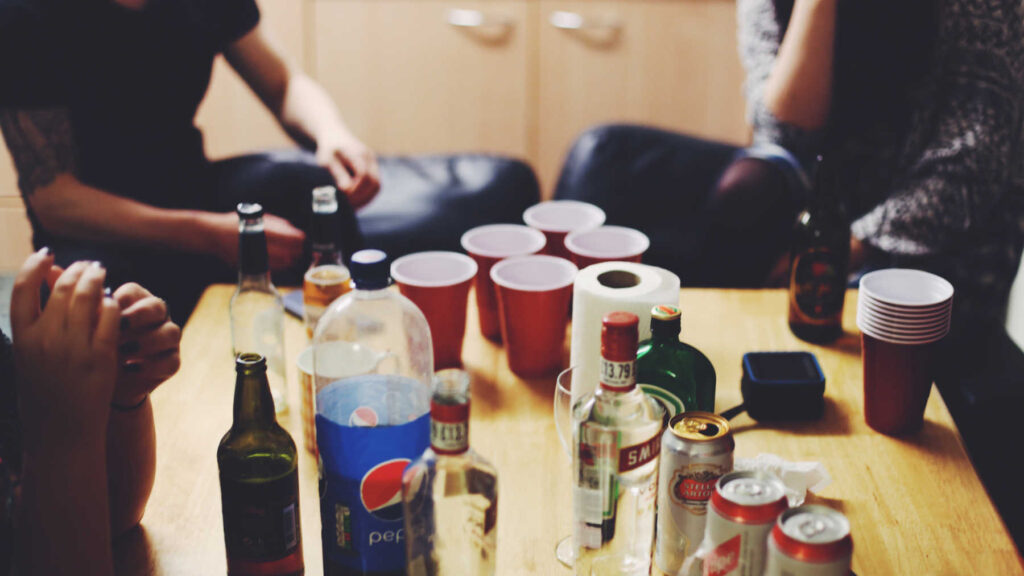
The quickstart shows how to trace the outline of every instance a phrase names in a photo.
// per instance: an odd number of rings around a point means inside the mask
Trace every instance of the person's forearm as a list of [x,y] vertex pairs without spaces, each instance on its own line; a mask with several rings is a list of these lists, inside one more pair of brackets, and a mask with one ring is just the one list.
[[129,411],[112,410],[108,426],[107,441],[107,469],[112,535],[116,538],[137,525],[141,520],[155,480],[156,460],[156,437],[151,402],[147,397],[139,407]]
[[336,137],[350,135],[349,130],[341,118],[333,101],[320,85],[304,74],[300,73],[292,73],[289,78],[279,114],[280,123],[296,141],[314,145]]
[[808,130],[816,130],[824,127],[828,119],[832,101],[834,47],[837,7],[837,0],[796,0],[790,21],[764,89],[764,104],[771,113],[781,121]]
[[202,211],[161,209],[80,183],[74,176],[65,173],[60,175],[51,183],[34,191],[27,199],[44,229],[66,237],[109,243],[125,243],[197,253],[208,253],[214,243],[211,238],[214,219],[222,215]]
[[20,574],[55,576],[111,576],[113,569],[105,462],[106,451],[102,434],[93,439],[82,440],[69,450],[62,446],[51,446],[44,449],[26,451],[23,468],[21,498],[17,511],[15,555]]

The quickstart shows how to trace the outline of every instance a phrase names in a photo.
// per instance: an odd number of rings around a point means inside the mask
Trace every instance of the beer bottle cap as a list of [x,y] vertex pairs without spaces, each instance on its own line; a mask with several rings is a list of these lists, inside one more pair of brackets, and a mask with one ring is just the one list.
[[635,313],[621,312],[611,312],[605,315],[602,320],[601,354],[604,359],[615,361],[628,361],[636,359],[639,332],[638,328],[639,320]]
[[241,219],[250,219],[262,217],[264,214],[264,210],[261,204],[257,203],[239,203],[236,208],[236,212]]
[[391,278],[387,256],[383,251],[374,249],[360,250],[352,256],[350,270],[352,280],[356,288],[360,290],[372,290],[383,289],[390,285]]

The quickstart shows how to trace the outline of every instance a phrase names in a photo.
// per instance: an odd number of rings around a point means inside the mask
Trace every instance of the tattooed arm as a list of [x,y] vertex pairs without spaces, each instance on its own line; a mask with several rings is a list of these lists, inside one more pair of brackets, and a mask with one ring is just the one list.
[[237,257],[237,218],[232,213],[213,213],[202,211],[161,209],[107,192],[83,183],[76,176],[76,154],[69,114],[65,108],[47,109],[0,109],[0,126],[17,169],[19,185],[26,202],[42,227],[54,234],[67,237],[108,243],[142,245],[196,253],[213,254],[232,264]]

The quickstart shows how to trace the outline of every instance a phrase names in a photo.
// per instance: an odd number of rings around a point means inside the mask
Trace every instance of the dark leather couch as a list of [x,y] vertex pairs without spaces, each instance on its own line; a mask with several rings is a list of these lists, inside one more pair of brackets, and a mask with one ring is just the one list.
[[382,194],[357,214],[367,247],[383,249],[392,259],[413,252],[429,250],[446,250],[461,251],[460,237],[466,230],[479,225],[493,223],[521,223],[523,211],[540,200],[539,185],[532,169],[521,161],[498,156],[480,155],[439,156],[390,157],[380,158]]

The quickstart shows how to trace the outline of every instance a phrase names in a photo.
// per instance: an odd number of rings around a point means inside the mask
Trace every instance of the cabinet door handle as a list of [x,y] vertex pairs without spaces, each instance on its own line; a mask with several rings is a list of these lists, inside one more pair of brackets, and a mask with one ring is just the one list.
[[479,10],[465,9],[453,9],[448,12],[447,19],[448,24],[456,27],[465,28],[503,28],[507,29],[512,27],[513,23],[511,19],[507,17],[498,15],[489,15]]
[[622,29],[622,24],[619,19],[612,17],[602,19],[588,18],[578,13],[565,11],[556,11],[551,14],[549,20],[550,24],[556,28],[575,31],[596,30],[616,31]]

